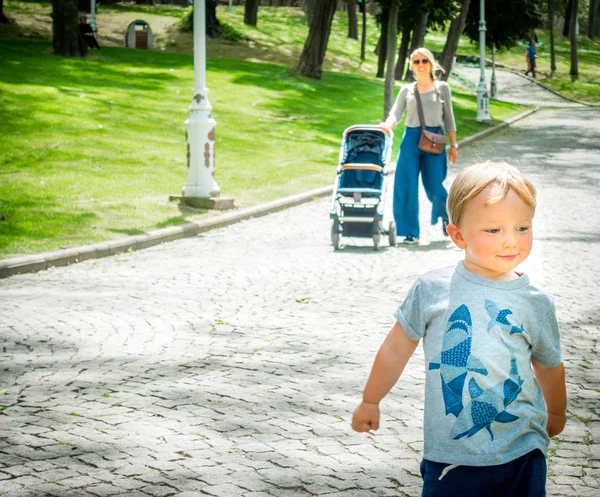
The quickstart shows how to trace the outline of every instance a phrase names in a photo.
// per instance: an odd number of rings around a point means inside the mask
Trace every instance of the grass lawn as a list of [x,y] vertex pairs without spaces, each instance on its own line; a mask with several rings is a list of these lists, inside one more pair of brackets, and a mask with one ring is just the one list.
[[[0,43],[0,131],[0,258],[86,244],[138,233],[210,215],[204,211],[182,208],[168,200],[169,194],[178,194],[186,181],[185,126],[193,84],[192,56],[164,51],[142,51],[106,46],[84,59],[53,56],[48,41],[2,39]],[[209,95],[217,125],[216,154],[216,178],[223,195],[233,197],[240,206],[248,206],[333,183],[342,130],[354,123],[378,123],[381,117],[383,94],[382,82],[357,73],[340,72],[353,64],[352,60],[344,62],[341,53],[320,82],[288,75],[291,58],[270,63],[213,56],[207,61]],[[475,96],[456,87],[453,95],[460,139],[483,129],[487,126],[475,122]],[[497,123],[525,110],[521,107],[492,101],[491,112]]]

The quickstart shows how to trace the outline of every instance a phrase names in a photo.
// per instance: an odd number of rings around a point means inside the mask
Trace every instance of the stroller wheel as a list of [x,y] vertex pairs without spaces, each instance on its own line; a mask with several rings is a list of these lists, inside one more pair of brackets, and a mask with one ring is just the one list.
[[374,234],[373,237],[374,250],[377,251],[379,250],[381,235],[379,234]]
[[390,246],[394,247],[396,244],[397,237],[396,232],[396,223],[392,220],[389,225],[388,231],[388,235],[389,241]]
[[333,247],[335,251],[339,250],[340,246],[340,234],[338,230],[336,229],[335,225],[332,225],[331,232],[331,241],[333,245]]

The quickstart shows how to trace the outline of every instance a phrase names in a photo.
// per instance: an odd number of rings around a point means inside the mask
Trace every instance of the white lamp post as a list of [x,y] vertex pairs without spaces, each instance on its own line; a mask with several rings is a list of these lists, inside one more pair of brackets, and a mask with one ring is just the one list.
[[480,0],[479,45],[480,43],[480,79],[477,91],[477,109],[476,122],[489,122],[491,119],[489,112],[489,97],[486,86],[485,75],[485,34],[486,30],[485,13],[485,0]]
[[194,28],[194,77],[193,100],[189,107],[190,111],[189,117],[185,122],[187,130],[187,157],[188,161],[187,176],[187,184],[182,188],[181,201],[193,207],[209,209],[227,209],[233,207],[233,199],[220,198],[220,190],[215,180],[215,169],[214,165],[215,149],[215,130],[216,122],[211,116],[212,108],[208,99],[208,91],[206,87],[206,49],[205,0],[194,0],[193,24]]
[[93,31],[94,37],[97,37],[97,33],[96,14],[96,0],[91,0],[90,11],[90,27],[91,27]]

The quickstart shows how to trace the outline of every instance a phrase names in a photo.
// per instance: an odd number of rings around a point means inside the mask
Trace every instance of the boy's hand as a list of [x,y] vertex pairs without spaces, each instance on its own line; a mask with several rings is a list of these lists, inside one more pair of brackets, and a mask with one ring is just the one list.
[[546,429],[548,436],[552,438],[552,437],[556,436],[562,432],[565,426],[566,422],[566,414],[567,413],[563,412],[558,414],[548,413],[548,420]]
[[378,430],[380,414],[378,404],[370,404],[363,401],[356,409],[353,414],[352,425],[353,430],[360,432],[368,432],[371,430]]

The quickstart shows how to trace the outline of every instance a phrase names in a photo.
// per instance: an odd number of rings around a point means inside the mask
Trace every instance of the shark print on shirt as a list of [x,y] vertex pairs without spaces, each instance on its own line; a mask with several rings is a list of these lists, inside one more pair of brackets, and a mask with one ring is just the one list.
[[[501,334],[500,339],[510,355],[510,364],[507,364],[508,374],[505,379],[488,388],[482,388],[473,375],[477,374],[487,376],[488,372],[483,362],[472,354],[473,326],[471,314],[467,306],[463,304],[456,308],[449,318],[442,342],[442,352],[428,364],[428,371],[440,370],[441,389],[446,415],[453,414],[456,418],[452,430],[452,437],[456,440],[466,437],[470,437],[485,429],[494,441],[493,423],[511,423],[520,418],[510,413],[507,409],[520,393],[524,382],[520,375],[514,351]],[[485,300],[485,310],[491,319],[487,327],[488,333],[495,329],[508,334],[508,340],[512,335],[527,333],[522,324],[517,326],[510,322],[507,317],[514,314],[510,309],[502,309],[492,301]],[[463,400],[464,388],[470,373],[471,377],[468,383],[468,395],[470,399],[465,408]]]
[[462,395],[466,378],[469,371],[487,375],[487,371],[482,362],[471,354],[472,332],[472,325],[471,316],[467,306],[463,304],[456,309],[449,318],[447,327],[444,334],[441,354],[429,363],[429,370],[440,370],[440,375],[446,415],[451,414],[458,417],[463,409]]

